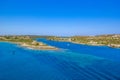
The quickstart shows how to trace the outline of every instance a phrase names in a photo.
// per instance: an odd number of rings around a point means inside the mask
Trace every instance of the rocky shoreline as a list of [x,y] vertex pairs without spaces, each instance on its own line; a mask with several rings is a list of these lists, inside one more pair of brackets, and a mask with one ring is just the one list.
[[89,44],[76,42],[72,42],[70,43],[81,44],[85,45],[98,46],[107,46],[113,48],[120,48],[120,45],[114,44],[105,45],[103,44]]
[[65,42],[69,42],[73,43],[86,45],[99,46],[106,46],[114,48],[120,48],[120,35],[100,35],[96,36],[79,36],[65,37],[49,37],[46,39],[51,40],[60,41]]
[[12,43],[17,44],[20,46],[30,49],[41,50],[58,50],[58,48],[51,46],[45,44],[41,42],[37,42],[37,41],[32,39],[31,37],[27,36],[1,36],[0,39],[1,42],[8,42]]
[[25,47],[29,49],[42,50],[58,50],[58,48],[52,46],[44,45],[45,44],[37,46],[24,43],[16,43],[23,47]]

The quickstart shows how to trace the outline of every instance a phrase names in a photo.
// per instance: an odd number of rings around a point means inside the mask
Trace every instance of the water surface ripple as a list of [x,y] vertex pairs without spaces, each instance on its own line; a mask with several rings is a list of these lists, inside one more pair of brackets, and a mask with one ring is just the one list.
[[[120,50],[106,47],[89,46],[74,44],[70,43],[69,42],[70,46],[65,46],[69,43],[66,42],[62,44],[61,42],[52,42],[45,40],[41,40],[47,44],[54,45],[54,46],[62,48],[63,49],[56,51],[54,51],[32,50],[24,48],[23,48],[17,45],[5,42],[0,42],[0,80],[120,80],[120,56],[117,56],[118,54],[120,55]],[[99,52],[98,50],[103,50]],[[104,53],[105,55],[105,56],[103,55]],[[107,55],[110,54],[109,56]]]

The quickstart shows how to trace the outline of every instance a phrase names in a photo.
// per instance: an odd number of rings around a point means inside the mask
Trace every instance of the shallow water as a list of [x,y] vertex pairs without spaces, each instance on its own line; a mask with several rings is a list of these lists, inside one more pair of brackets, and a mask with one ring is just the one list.
[[[106,47],[88,46],[82,45],[78,45],[70,43],[69,42],[70,46],[67,46],[65,45],[69,43],[63,43],[46,41],[47,40],[42,40],[43,42],[45,41],[46,44],[48,44],[56,46],[62,48],[61,50],[55,51],[32,50],[20,47],[20,46],[13,44],[4,42],[0,42],[0,80],[120,80],[120,55],[120,50]],[[109,52],[111,54],[108,56]],[[100,50],[100,52],[98,51],[96,50]],[[105,55],[105,56],[103,55],[104,53]]]

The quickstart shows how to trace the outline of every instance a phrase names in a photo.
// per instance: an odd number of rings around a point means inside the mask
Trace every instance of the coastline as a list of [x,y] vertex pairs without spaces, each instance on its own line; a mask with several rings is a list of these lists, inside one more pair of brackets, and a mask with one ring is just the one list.
[[107,45],[103,44],[99,44],[91,43],[87,44],[89,43],[82,43],[71,41],[64,41],[58,40],[54,40],[52,41],[64,42],[69,42],[77,44],[87,45],[92,46],[104,46],[114,48],[120,48],[120,45],[112,44]]
[[111,34],[109,35],[105,34],[107,35],[102,35],[88,36],[77,36],[63,37],[52,36],[47,38],[49,40],[59,41],[64,42],[69,42],[73,43],[86,45],[99,46],[106,46],[114,48],[120,48],[120,34]]
[[43,44],[45,43],[39,42],[37,42],[41,44],[42,45],[34,46],[36,45],[32,45],[22,42],[18,42],[6,41],[0,41],[1,42],[6,42],[16,44],[22,47],[35,50],[58,50],[58,48],[51,46]]
[[89,44],[76,42],[70,42],[72,43],[85,45],[96,46],[104,46],[114,48],[120,48],[120,45],[112,44],[107,45],[101,44]]

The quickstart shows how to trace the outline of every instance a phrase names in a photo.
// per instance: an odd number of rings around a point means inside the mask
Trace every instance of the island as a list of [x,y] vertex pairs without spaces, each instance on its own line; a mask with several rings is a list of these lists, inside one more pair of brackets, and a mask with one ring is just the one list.
[[28,36],[0,36],[0,41],[3,42],[9,42],[17,44],[23,47],[25,47],[31,49],[44,50],[58,50],[58,48],[52,46],[46,45],[46,44],[41,42],[37,42],[37,41],[33,39],[35,38]]
[[90,45],[101,46],[108,46],[114,48],[120,48],[120,34],[111,34],[107,35],[103,35],[89,36],[76,36],[66,37],[52,36],[47,37],[48,40],[53,40],[57,41],[70,42],[80,44]]

